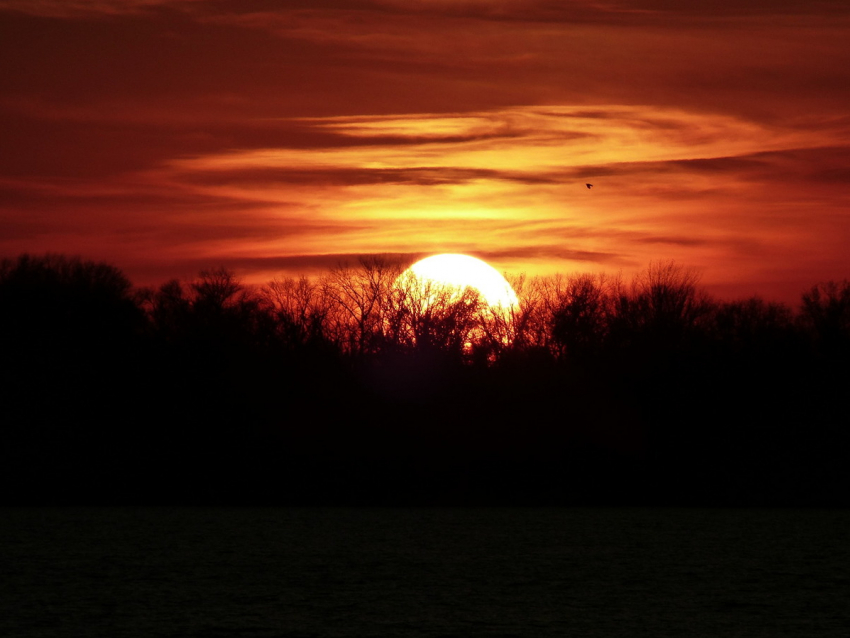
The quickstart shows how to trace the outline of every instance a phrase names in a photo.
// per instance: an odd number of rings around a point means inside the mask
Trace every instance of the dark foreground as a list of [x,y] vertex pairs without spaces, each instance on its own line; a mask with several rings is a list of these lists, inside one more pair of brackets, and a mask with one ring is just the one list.
[[428,305],[393,288],[393,271],[380,262],[364,262],[360,270],[337,270],[320,282],[289,281],[263,291],[245,289],[227,272],[215,271],[188,285],[170,281],[157,290],[137,290],[113,267],[57,257],[0,261],[0,505],[357,505],[850,506],[850,282],[817,286],[805,295],[800,312],[756,299],[733,303],[707,300],[676,266],[657,267],[628,288],[587,276],[554,281],[529,291],[510,323],[488,312],[475,294]]
[[305,368],[290,376],[275,370],[215,369],[215,378],[200,371],[165,370],[157,377],[132,379],[101,377],[93,388],[71,376],[40,391],[15,396],[15,411],[5,411],[0,498],[4,504],[161,505],[441,505],[850,506],[850,427],[845,410],[844,380],[759,372],[760,378],[745,371],[674,370],[663,373],[644,368],[623,374],[603,370],[581,376],[566,371],[435,369],[398,367],[329,375]]
[[102,509],[0,509],[0,556],[4,573],[0,583],[0,633],[8,636],[141,638],[170,637],[405,637],[587,636],[766,637],[844,637],[850,622],[850,556],[847,543],[850,515],[842,510],[455,508],[293,508],[181,508]]

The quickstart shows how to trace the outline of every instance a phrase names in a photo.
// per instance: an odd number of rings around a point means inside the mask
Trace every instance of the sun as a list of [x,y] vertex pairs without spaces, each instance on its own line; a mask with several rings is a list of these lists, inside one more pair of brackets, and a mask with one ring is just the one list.
[[482,260],[467,255],[446,253],[430,256],[415,263],[402,273],[402,277],[412,274],[421,282],[457,288],[461,290],[470,287],[478,291],[484,301],[492,308],[509,309],[519,304],[517,295],[509,283],[499,272]]

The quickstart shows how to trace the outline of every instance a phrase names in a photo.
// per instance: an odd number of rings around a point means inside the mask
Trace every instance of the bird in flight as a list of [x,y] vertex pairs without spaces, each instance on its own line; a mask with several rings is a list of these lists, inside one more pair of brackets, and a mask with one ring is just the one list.
[[593,184],[587,183],[586,182],[586,186],[589,190],[590,189],[593,187]]

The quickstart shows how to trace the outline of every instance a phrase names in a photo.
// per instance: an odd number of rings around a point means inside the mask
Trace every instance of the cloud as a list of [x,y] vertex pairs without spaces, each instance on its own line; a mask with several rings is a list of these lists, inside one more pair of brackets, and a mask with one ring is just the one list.
[[616,264],[622,261],[623,255],[612,252],[581,250],[573,249],[566,245],[558,244],[540,244],[534,246],[497,250],[485,250],[473,251],[474,255],[486,261],[498,262],[503,261],[547,261],[556,260],[572,262],[585,262],[595,264]]
[[[686,105],[751,114],[782,111],[784,106],[803,101],[812,105],[828,103],[838,113],[848,97],[849,54],[845,43],[849,8],[840,2],[811,8],[800,2],[698,3],[643,2],[603,3],[506,2],[498,3],[424,3],[368,4],[347,10],[315,8],[221,15],[208,18],[230,25],[273,33],[281,39],[311,43],[327,64],[355,72],[367,69],[370,81],[400,88],[399,94],[417,93],[421,101],[451,109],[441,98],[451,98],[474,109],[473,90],[503,104],[544,102],[572,104],[611,103]],[[788,99],[788,86],[807,87]]]
[[[7,181],[6,211],[18,239],[38,239],[38,227],[68,233],[84,218],[97,230],[90,234],[124,252],[122,246],[144,246],[173,265],[231,265],[250,270],[252,281],[271,277],[277,267],[293,273],[299,264],[313,270],[329,264],[330,256],[382,253],[469,252],[503,269],[534,272],[593,267],[612,270],[639,268],[658,256],[677,256],[704,264],[719,258],[734,260],[792,240],[793,236],[773,219],[742,213],[744,207],[775,206],[776,193],[813,177],[840,185],[849,150],[843,146],[823,144],[835,130],[768,127],[741,119],[643,107],[610,106],[586,107],[533,106],[461,113],[279,118],[270,124],[292,134],[289,146],[237,149],[172,159],[154,168],[131,172],[103,184],[78,178],[47,181],[30,178]],[[26,210],[48,211],[53,205],[57,213],[41,212],[40,224],[26,224]],[[803,222],[788,216],[789,229]]]
[[377,257],[385,259],[390,263],[398,263],[404,265],[409,265],[422,257],[422,253],[382,253],[370,254],[348,253],[320,253],[316,254],[301,254],[252,258],[231,258],[222,262],[223,266],[239,270],[279,271],[290,274],[305,274],[325,273],[333,269],[348,267],[357,268],[362,260]]
[[420,20],[434,18],[514,23],[623,24],[638,26],[708,19],[712,21],[764,17],[844,16],[850,14],[850,10],[842,0],[828,0],[816,3],[805,3],[798,0],[695,0],[685,3],[668,0],[621,0],[614,2],[602,2],[596,0],[504,0],[496,3],[491,0],[362,0],[354,2],[324,2],[320,4],[305,1],[288,3],[282,10],[278,3],[262,2],[244,2],[231,4],[225,14],[247,16],[278,14],[305,14],[309,12],[350,13],[350,22],[363,23],[370,15],[410,17]]
[[137,15],[147,10],[166,6],[174,8],[182,8],[194,3],[205,2],[209,0],[0,0],[0,12],[5,11],[42,17],[59,18],[74,18],[100,16],[110,16]]
[[634,240],[642,243],[651,244],[670,244],[689,247],[698,246],[703,246],[711,242],[703,238],[691,237],[652,236],[648,236]]
[[460,251],[487,257],[498,267],[536,272],[558,268],[629,269],[663,256],[694,263],[716,278],[763,274],[794,262],[805,274],[847,268],[847,191],[850,139],[850,54],[846,3],[625,0],[618,2],[375,0],[370,2],[170,1],[0,1],[0,120],[0,213],[4,222],[0,250],[74,250],[164,272],[167,265],[230,262],[246,269],[327,263],[327,255]]

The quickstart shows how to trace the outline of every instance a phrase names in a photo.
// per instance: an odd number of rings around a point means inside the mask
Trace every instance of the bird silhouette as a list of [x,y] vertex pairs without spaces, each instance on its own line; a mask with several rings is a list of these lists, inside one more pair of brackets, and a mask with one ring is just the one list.
[[586,186],[589,190],[590,189],[593,187],[593,184],[587,183],[586,182]]

